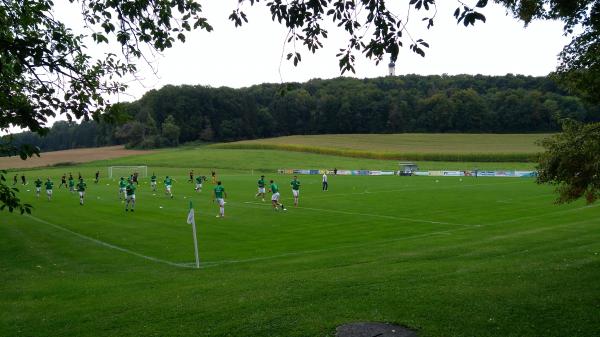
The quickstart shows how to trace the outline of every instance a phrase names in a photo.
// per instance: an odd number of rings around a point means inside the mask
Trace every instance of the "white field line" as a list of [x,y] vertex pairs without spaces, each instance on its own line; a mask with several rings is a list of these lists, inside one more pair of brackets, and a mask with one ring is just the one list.
[[[385,215],[366,213],[352,212],[340,210],[330,209],[326,209],[306,207],[295,207],[298,209],[303,209],[322,212],[336,213],[340,214],[353,215],[357,215],[361,216],[382,218],[395,220],[399,220],[411,222],[421,223],[438,224],[455,226],[470,227],[477,227],[480,225],[472,225],[444,222],[410,218]],[[272,207],[268,204],[261,203],[250,201],[248,201],[243,204],[248,204],[266,206]]]
[[321,198],[325,198],[341,196],[360,195],[376,193],[378,194],[383,193],[405,192],[416,191],[447,189],[464,188],[484,186],[491,186],[504,185],[524,183],[526,181],[520,180],[516,181],[507,182],[499,183],[493,183],[471,184],[461,184],[461,183],[450,185],[435,185],[432,187],[417,187],[417,185],[408,185],[403,188],[399,189],[377,190],[366,190],[362,192],[340,193],[331,193],[323,192],[323,195],[319,196],[310,196],[311,199]]
[[[323,195],[316,195],[318,196],[311,195],[310,200],[322,198],[339,197],[357,195],[362,195],[375,193],[379,194],[384,193],[405,192],[414,191],[434,190],[451,188],[462,187],[492,186],[501,185],[516,184],[524,182],[520,179],[519,181],[515,181],[500,183],[471,184],[460,184],[446,186],[422,188],[416,188],[416,185],[408,185],[401,189],[396,189],[380,190],[359,192],[343,193],[334,193],[330,194],[324,192]],[[554,193],[547,193],[545,194],[537,195],[530,197],[519,199],[516,201],[519,202],[527,200],[536,199],[550,195]],[[291,197],[283,197],[282,195],[282,200],[289,201],[291,202],[294,199]],[[505,202],[508,204],[513,202]],[[432,214],[439,213],[440,212],[435,212]]]
[[470,228],[461,228],[450,230],[433,232],[397,238],[357,244],[338,246],[327,248],[299,251],[267,256],[253,258],[233,260],[206,261],[204,267],[215,267],[224,265],[260,261],[292,256],[301,256],[330,251],[364,247],[376,244],[382,244],[426,237],[438,235],[449,235],[454,232],[466,230]]
[[78,237],[82,239],[87,240],[102,246],[119,251],[142,258],[151,261],[177,267],[184,268],[193,268],[192,266],[188,266],[188,264],[177,263],[153,257],[149,256],[121,247],[87,236],[47,221],[36,217],[32,215],[26,215],[30,218],[36,221],[50,226],[65,232],[69,233]]
[[[229,264],[234,264],[258,261],[274,259],[292,256],[300,256],[329,251],[362,247],[377,244],[383,244],[439,235],[450,235],[453,233],[474,228],[478,228],[519,221],[525,219],[538,218],[546,216],[577,211],[595,207],[598,205],[592,205],[572,209],[546,213],[534,216],[528,216],[482,225],[469,225],[465,227],[441,231],[420,234],[365,243],[339,246],[328,248],[299,251],[267,256],[246,259],[230,260],[206,261],[201,264],[201,268],[216,267]],[[48,225],[60,230],[74,235],[82,239],[90,241],[102,246],[129,254],[151,261],[181,268],[194,268],[195,263],[177,263],[156,258],[132,251],[79,233],[49,222],[31,215],[26,215],[30,218],[41,223]]]
[[[293,256],[301,256],[330,251],[340,250],[375,245],[384,244],[421,238],[439,235],[451,235],[456,232],[467,230],[470,228],[460,228],[443,231],[439,231],[396,238],[376,241],[358,244],[346,245],[327,248],[300,251],[267,256],[235,260],[225,260],[205,262],[203,268],[216,267],[224,265],[268,260]],[[504,237],[494,237],[488,240],[500,240],[504,238],[515,237],[521,235],[535,234],[544,231],[590,222],[592,220],[584,220],[575,222],[540,228],[536,230],[526,230],[518,232],[514,232]],[[527,252],[527,250],[505,254],[503,255],[509,255]],[[487,240],[479,240],[482,242]],[[494,224],[489,224],[490,226]]]
[[481,225],[482,226],[486,226],[504,224],[511,223],[527,219],[543,218],[549,215],[555,215],[580,211],[585,209],[594,208],[600,205],[599,203],[594,205],[589,205],[583,206],[576,208],[551,212],[544,213],[536,215],[525,216],[496,222],[491,224]]
[[[451,235],[454,233],[467,230],[474,228],[482,228],[506,223],[515,222],[525,219],[539,218],[559,214],[573,212],[596,207],[595,204],[590,206],[583,206],[578,208],[553,212],[549,212],[539,215],[522,217],[488,224],[465,227],[433,232],[407,236],[404,237],[388,239],[357,244],[346,245],[327,248],[300,251],[260,257],[235,260],[230,260],[208,261],[204,263],[204,268],[222,266],[222,265],[243,263],[274,259],[292,256],[300,256],[329,251],[357,248],[374,245],[383,244],[422,238],[438,235]],[[553,229],[591,221],[589,220],[584,220],[571,223],[557,225],[538,229],[540,231]],[[528,230],[511,233],[512,237],[513,235],[534,233],[537,231]]]

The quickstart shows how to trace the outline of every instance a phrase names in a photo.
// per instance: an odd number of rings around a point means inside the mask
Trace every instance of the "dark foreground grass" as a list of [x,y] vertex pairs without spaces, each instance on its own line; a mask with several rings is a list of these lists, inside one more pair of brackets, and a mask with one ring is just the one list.
[[[420,336],[597,336],[600,326],[600,208],[579,203],[562,206],[552,205],[553,191],[528,179],[393,177],[330,177],[330,192],[320,191],[320,177],[302,176],[301,207],[293,208],[290,202],[289,176],[267,175],[280,183],[288,212],[273,212],[267,203],[254,199],[256,176],[232,171],[220,175],[229,194],[225,219],[214,218],[217,211],[207,190],[196,194],[184,175],[186,168],[158,168],[161,174],[176,175],[173,200],[160,193],[153,194],[144,180],[139,188],[136,214],[126,214],[117,198],[115,182],[104,180],[98,186],[91,183],[85,207],[78,206],[77,196],[56,189],[54,201],[35,200],[31,190],[24,198],[36,205],[33,217],[0,214],[0,334],[8,336],[332,336],[336,325],[354,321],[379,321],[399,323],[419,330]],[[185,222],[190,198],[196,207],[202,269],[187,268],[193,261],[191,229]],[[81,168],[92,173],[92,167]]]

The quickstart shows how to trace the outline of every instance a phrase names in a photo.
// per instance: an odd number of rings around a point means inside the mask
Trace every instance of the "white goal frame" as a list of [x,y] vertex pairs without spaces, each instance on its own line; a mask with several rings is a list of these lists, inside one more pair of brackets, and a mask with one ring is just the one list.
[[129,170],[129,174],[131,174],[134,172],[138,172],[140,176],[140,177],[144,178],[148,176],[147,172],[148,172],[147,166],[111,166],[109,167],[108,168],[108,176],[109,178],[113,178],[113,169],[122,169]]

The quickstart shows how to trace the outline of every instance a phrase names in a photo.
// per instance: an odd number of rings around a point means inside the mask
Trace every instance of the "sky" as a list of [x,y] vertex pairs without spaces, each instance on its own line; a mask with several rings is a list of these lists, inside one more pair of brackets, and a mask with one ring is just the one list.
[[[237,88],[268,82],[301,82],[316,78],[328,79],[341,76],[336,53],[347,44],[345,32],[334,26],[328,25],[329,37],[325,42],[325,48],[313,55],[300,45],[296,49],[302,53],[302,61],[297,67],[281,57],[294,49],[292,45],[283,46],[287,32],[283,25],[272,22],[268,9],[263,3],[245,9],[249,18],[249,23],[238,29],[227,18],[236,4],[236,0],[202,1],[204,14],[214,28],[213,32],[196,31],[188,35],[186,43],[177,45],[155,58],[156,75],[146,70],[140,83],[131,83],[127,94],[136,99],[149,89],[157,89],[168,84],[208,85],[214,87],[225,86]],[[504,8],[491,2],[483,11],[487,18],[487,22],[468,27],[457,25],[453,12],[459,2],[452,0],[438,1],[438,11],[434,27],[428,31],[419,19],[427,14],[423,11],[412,12],[409,31],[414,39],[422,38],[431,45],[424,58],[408,50],[409,39],[405,44],[396,63],[396,74],[471,74],[504,75],[508,73],[543,76],[554,70],[557,64],[557,55],[570,39],[563,36],[561,22],[535,21],[525,28],[523,24],[506,13]],[[364,78],[384,76],[388,73],[388,59],[378,65],[358,52],[356,73],[343,75]],[[393,8],[400,15],[405,16],[406,8]],[[389,1],[390,4],[404,3],[408,1]]]
[[[140,64],[137,79],[126,79],[129,86],[126,93],[109,99],[112,103],[131,101],[141,98],[145,92],[168,85],[201,85],[215,87],[224,86],[238,88],[264,83],[301,82],[316,78],[327,79],[341,76],[336,53],[347,44],[346,32],[332,24],[325,25],[330,37],[324,41],[325,47],[313,55],[298,44],[297,49],[302,55],[302,62],[296,67],[283,56],[293,50],[293,45],[284,44],[287,32],[283,25],[273,22],[264,1],[254,6],[247,4],[243,7],[250,22],[238,28],[227,17],[237,5],[238,0],[201,0],[203,14],[214,28],[213,32],[195,31],[188,33],[186,42],[177,44],[160,55],[150,56],[152,66]],[[477,22],[475,26],[465,27],[456,23],[453,13],[460,2],[454,0],[438,0],[435,24],[429,31],[420,19],[433,13],[413,10],[410,14],[408,29],[414,39],[422,38],[431,46],[426,50],[426,58],[407,50],[411,40],[406,39],[396,62],[396,75],[409,74],[469,74],[504,75],[508,73],[541,76],[547,75],[556,68],[558,54],[571,38],[563,36],[562,23],[554,21],[534,21],[527,27],[507,13],[504,7],[491,2],[482,11],[487,19],[486,23]],[[78,5],[65,0],[56,0],[56,16],[76,32],[89,33],[83,26]],[[362,78],[371,78],[388,75],[388,59],[378,65],[372,60],[366,59],[361,53],[357,53],[356,74],[346,72],[343,76]],[[408,1],[390,0],[387,5],[400,17],[406,17]],[[99,56],[108,51],[111,47],[89,43],[89,53]],[[475,0],[462,1],[475,4]]]

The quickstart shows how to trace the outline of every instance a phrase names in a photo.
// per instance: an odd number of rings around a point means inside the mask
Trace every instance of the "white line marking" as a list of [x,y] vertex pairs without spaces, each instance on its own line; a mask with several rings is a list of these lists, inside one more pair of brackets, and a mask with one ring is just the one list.
[[102,241],[79,233],[71,230],[49,222],[31,215],[26,215],[30,218],[36,221],[53,227],[76,236],[82,239],[90,241],[102,246],[119,251],[142,258],[154,262],[166,264],[172,266],[183,268],[193,268],[192,266],[188,266],[187,263],[177,263],[145,255]]
[[576,208],[551,212],[543,213],[535,215],[526,216],[510,219],[504,220],[497,222],[484,225],[479,225],[481,226],[485,226],[503,224],[511,223],[526,219],[529,219],[542,218],[549,215],[554,215],[566,213],[577,212],[581,210],[592,208],[594,208],[600,205],[600,204],[597,204],[593,205],[588,205]]
[[285,253],[276,255],[266,256],[253,258],[234,260],[227,260],[211,261],[205,262],[204,267],[215,267],[223,265],[232,264],[251,262],[274,259],[291,256],[300,256],[323,252],[368,246],[376,244],[382,244],[413,239],[417,238],[448,234],[469,229],[470,228],[460,228],[451,230],[434,232],[415,235],[398,238],[369,242],[358,244],[338,246],[334,247],[301,251]]
[[[442,231],[439,231],[377,241],[368,242],[359,244],[347,245],[321,249],[292,252],[275,255],[235,260],[206,261],[201,264],[200,269],[212,267],[216,267],[229,264],[234,264],[267,260],[291,256],[300,256],[329,251],[352,248],[356,248],[378,244],[382,244],[414,239],[438,235],[449,235],[456,232],[467,230],[474,228],[479,228],[514,222],[525,219],[537,218],[557,214],[572,212],[595,207],[598,205],[589,205],[577,208],[546,213],[538,215],[521,217],[503,221],[481,225],[461,225],[466,227]],[[43,223],[81,238],[93,242],[102,246],[116,250],[148,260],[159,263],[181,268],[194,268],[196,263],[177,263],[148,256],[117,246],[95,239],[30,215],[26,215],[36,221]],[[571,224],[553,226],[545,229],[556,228]],[[523,233],[532,231],[531,230],[523,231]],[[520,233],[522,232],[516,232],[513,236]],[[265,205],[261,203],[256,203],[259,205]],[[254,202],[244,202],[250,204]],[[454,224],[460,226],[459,224]]]
[[[308,207],[295,207],[301,209],[311,210],[315,211],[324,212],[336,213],[350,215],[357,215],[371,217],[383,218],[387,219],[400,220],[404,221],[421,223],[438,224],[455,226],[470,227],[477,227],[480,225],[472,225],[452,223],[446,222],[417,219],[403,217],[399,217],[387,215],[373,214],[368,213],[350,212],[341,210],[329,209],[314,208]],[[265,206],[271,206],[260,203],[248,201],[243,204],[249,204]]]
[[492,183],[470,184],[441,185],[443,186],[436,185],[433,187],[423,187],[420,185],[407,185],[403,188],[399,189],[395,189],[381,190],[370,191],[364,190],[363,192],[341,193],[333,193],[325,195],[318,196],[311,196],[311,199],[323,198],[327,198],[341,196],[360,195],[376,193],[378,194],[383,193],[405,192],[412,191],[416,191],[420,192],[428,190],[452,189],[457,188],[464,188],[484,186],[493,186],[502,185],[517,184],[527,182],[523,180],[519,180],[517,181],[506,182]]
[[[388,239],[357,244],[346,245],[320,249],[307,250],[260,257],[235,260],[208,261],[204,263],[204,268],[215,267],[230,264],[234,264],[274,259],[292,256],[300,256],[323,252],[368,246],[390,243],[439,235],[451,235],[454,233],[471,229],[472,227],[460,228],[413,235],[397,238]],[[519,232],[515,232],[505,235],[492,237],[484,240],[478,242],[500,240],[524,234],[534,234],[543,231],[570,226],[577,224],[590,222],[592,220],[583,220],[574,222],[546,227],[542,227],[535,229],[529,229]],[[505,222],[496,222],[478,226],[478,228],[496,225]],[[563,213],[563,211],[552,213],[547,213],[543,215],[551,215],[557,213]],[[585,206],[573,210],[590,208],[589,206]]]

